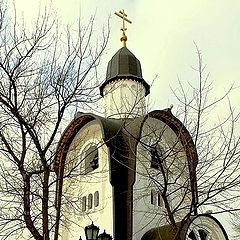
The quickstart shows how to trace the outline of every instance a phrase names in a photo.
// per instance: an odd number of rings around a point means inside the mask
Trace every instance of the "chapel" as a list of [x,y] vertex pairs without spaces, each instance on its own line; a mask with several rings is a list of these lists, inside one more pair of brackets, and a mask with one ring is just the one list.
[[[147,111],[146,98],[150,93],[150,84],[144,79],[140,61],[127,47],[127,40],[125,22],[131,23],[124,10],[115,14],[122,18],[123,24],[121,41],[123,45],[113,56],[108,63],[105,80],[99,88],[104,104],[104,117],[91,113],[78,113],[66,129],[62,136],[58,146],[55,162],[55,170],[58,176],[57,191],[63,193],[63,199],[57,199],[56,206],[62,209],[63,215],[63,223],[61,227],[61,239],[68,240],[78,240],[80,235],[84,238],[84,227],[92,223],[99,226],[112,236],[116,240],[174,240],[207,240],[211,239],[218,240],[228,239],[226,232],[218,221],[209,214],[198,214],[197,210],[198,200],[196,174],[196,169],[198,162],[198,154],[190,134],[180,120],[173,115],[171,106],[161,110]],[[72,203],[72,208],[68,206]]]

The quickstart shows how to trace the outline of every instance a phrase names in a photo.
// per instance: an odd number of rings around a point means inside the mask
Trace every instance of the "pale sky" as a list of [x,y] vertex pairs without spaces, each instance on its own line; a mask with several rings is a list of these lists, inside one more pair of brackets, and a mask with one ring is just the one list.
[[[121,20],[113,13],[124,8],[129,18],[133,23],[127,26],[127,33],[128,39],[127,46],[136,56],[141,62],[144,78],[150,85],[156,73],[159,77],[153,84],[151,97],[152,107],[162,109],[168,107],[174,100],[170,90],[170,86],[175,87],[177,82],[177,76],[184,83],[190,82],[194,84],[197,80],[197,76],[191,68],[197,64],[196,52],[193,41],[196,42],[203,55],[203,59],[207,66],[207,71],[210,72],[210,78],[215,83],[214,87],[217,95],[221,95],[228,87],[231,83],[235,83],[236,86],[240,86],[240,46],[239,42],[240,38],[240,26],[239,22],[240,0],[171,0],[167,1],[159,0],[152,0],[148,1],[144,0],[72,0],[52,0],[54,6],[64,23],[73,23],[80,15],[84,20],[96,12],[96,29],[101,29],[102,24],[106,24],[108,16],[111,15],[110,23],[111,33],[107,52],[103,64],[103,71],[106,71],[107,63],[115,52],[121,47],[120,36]],[[31,18],[35,15],[39,5],[39,0],[16,0],[18,12],[25,11],[25,17]],[[233,102],[239,109],[239,94],[233,94]],[[42,0],[42,5],[50,3],[50,0]]]
[[[127,25],[127,33],[128,39],[127,46],[141,62],[144,78],[150,85],[156,74],[159,76],[151,88],[151,107],[157,109],[163,109],[168,107],[175,101],[169,86],[176,87],[178,76],[184,85],[188,82],[194,85],[197,81],[197,75],[191,68],[191,66],[197,66],[197,61],[196,50],[192,41],[196,42],[203,55],[203,59],[207,66],[207,71],[210,72],[210,78],[214,83],[214,97],[220,96],[233,82],[237,88],[240,84],[240,0],[170,0],[166,1],[162,0],[71,0],[52,0],[54,6],[62,18],[62,22],[66,23],[74,23],[79,16],[84,19],[88,19],[90,15],[96,13],[96,30],[101,29],[102,25],[107,23],[108,16],[110,15],[110,25],[111,33],[108,48],[102,64],[104,80],[107,63],[113,55],[121,46],[119,39],[121,35],[121,21],[113,12],[124,9],[132,23]],[[35,16],[39,5],[39,0],[15,0],[18,13],[24,10],[24,15],[29,19]],[[240,111],[240,89],[237,89],[231,96],[232,102],[237,110]],[[42,5],[51,3],[50,1],[42,0]]]

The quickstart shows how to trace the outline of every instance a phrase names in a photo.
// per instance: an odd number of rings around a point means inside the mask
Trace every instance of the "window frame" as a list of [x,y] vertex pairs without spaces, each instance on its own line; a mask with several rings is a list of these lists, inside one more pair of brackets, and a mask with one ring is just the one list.
[[91,192],[88,196],[88,209],[92,209],[93,207],[93,195]]
[[163,152],[163,148],[159,143],[155,143],[150,146],[150,150],[149,151],[151,156],[150,163],[150,167],[155,169],[159,170],[160,166],[160,164],[162,164],[164,159],[163,154],[164,156]]
[[87,174],[93,171],[99,167],[99,157],[98,148],[96,144],[90,144],[85,148],[84,153],[84,173]]
[[95,208],[99,206],[99,191],[95,191],[94,196],[94,206]]
[[85,212],[86,212],[87,208],[87,198],[88,197],[84,196],[82,198],[82,211]]

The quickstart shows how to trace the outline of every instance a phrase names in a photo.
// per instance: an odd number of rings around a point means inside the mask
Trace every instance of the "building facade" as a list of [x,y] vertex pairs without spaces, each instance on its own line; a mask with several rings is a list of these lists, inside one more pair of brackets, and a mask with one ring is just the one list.
[[[57,199],[56,207],[62,211],[60,230],[62,239],[75,240],[84,235],[84,227],[92,222],[113,235],[115,240],[130,239],[136,240],[145,239],[171,239],[161,235],[161,227],[172,226],[173,221],[182,233],[174,232],[176,239],[196,239],[207,240],[211,230],[196,232],[190,232],[190,220],[197,217],[197,200],[196,168],[198,160],[197,152],[191,137],[184,125],[172,113],[170,108],[147,112],[145,98],[150,92],[150,86],[143,78],[140,62],[130,50],[124,45],[112,58],[108,64],[105,82],[100,87],[100,94],[104,99],[105,117],[98,116],[93,114],[77,114],[73,120],[66,129],[59,143],[56,156],[55,169],[58,177],[57,192],[62,197]],[[224,231],[219,237],[223,236],[227,238]],[[211,238],[219,240],[225,238]]]

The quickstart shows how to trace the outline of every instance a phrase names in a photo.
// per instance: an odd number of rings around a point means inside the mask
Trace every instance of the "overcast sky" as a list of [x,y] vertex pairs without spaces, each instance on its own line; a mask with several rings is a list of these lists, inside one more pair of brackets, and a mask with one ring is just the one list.
[[[167,0],[169,1],[160,0],[53,0],[54,7],[62,17],[62,21],[67,24],[75,22],[78,17],[88,19],[90,15],[96,13],[96,30],[101,29],[102,25],[106,24],[110,15],[110,27],[111,33],[109,43],[103,64],[103,72],[106,70],[107,63],[113,55],[121,46],[119,39],[121,35],[121,20],[113,13],[124,8],[132,24],[127,26],[127,33],[128,39],[127,46],[136,56],[141,62],[144,78],[150,85],[155,75],[159,76],[151,88],[151,107],[157,109],[163,109],[170,106],[175,101],[169,86],[176,87],[178,77],[186,87],[188,82],[194,85],[198,80],[197,75],[190,66],[197,66],[197,60],[196,51],[193,41],[195,41],[202,53],[204,62],[207,64],[207,72],[210,72],[210,80],[214,82],[214,96],[221,96],[233,82],[237,88],[240,84],[240,0]],[[36,16],[39,5],[39,0],[15,0],[18,13],[24,12],[25,17],[30,19]],[[240,89],[236,89],[231,98],[232,102],[237,110],[240,111],[240,94],[238,94]],[[47,0],[42,0],[42,5],[51,3]],[[105,77],[103,73],[103,81]]]
[[[220,95],[234,82],[236,87],[240,85],[240,16],[240,0],[171,0],[167,1],[159,0],[153,0],[149,1],[143,0],[68,0],[53,0],[53,4],[62,18],[63,23],[72,23],[80,16],[85,19],[96,12],[96,29],[100,29],[103,24],[106,24],[108,16],[111,16],[110,22],[111,34],[109,42],[107,54],[103,64],[105,72],[108,61],[112,56],[121,46],[119,39],[121,35],[120,31],[121,25],[121,21],[118,17],[114,15],[114,12],[124,8],[129,18],[133,23],[127,26],[127,33],[128,39],[127,46],[137,57],[141,61],[144,78],[150,85],[156,74],[159,76],[154,83],[152,89],[151,102],[155,104],[151,107],[163,109],[175,102],[170,90],[170,86],[175,87],[178,76],[183,83],[191,82],[192,83],[197,82],[197,74],[190,68],[197,65],[196,51],[193,42],[196,42],[203,55],[203,59],[207,66],[207,71],[210,72],[210,78],[214,83],[215,92],[216,96]],[[39,0],[16,0],[16,3],[18,12],[24,11],[28,18],[35,17],[39,4]],[[235,94],[232,98],[235,105],[237,105],[240,99],[239,94]],[[42,5],[51,3],[47,0],[42,0]]]

